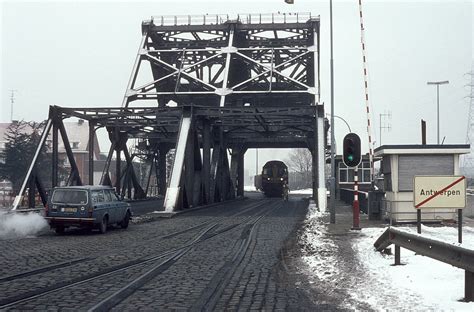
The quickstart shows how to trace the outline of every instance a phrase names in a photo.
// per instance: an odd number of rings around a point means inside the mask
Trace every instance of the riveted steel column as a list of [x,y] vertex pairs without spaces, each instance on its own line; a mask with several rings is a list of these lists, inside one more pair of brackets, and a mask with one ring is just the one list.
[[238,157],[237,177],[237,196],[244,196],[244,161],[245,149],[241,149],[239,152]]
[[223,107],[225,104],[225,100],[227,91],[228,77],[229,79],[230,64],[231,58],[233,51],[231,50],[233,47],[234,31],[235,25],[231,24],[230,27],[228,40],[228,44],[226,52],[226,60],[224,72],[220,102],[220,107]]
[[190,130],[185,150],[185,163],[184,161],[185,170],[184,174],[185,176],[185,180],[184,182],[187,202],[189,207],[193,206],[194,182],[194,176],[195,172],[194,163],[194,137],[193,122],[191,122],[191,130]]
[[166,193],[166,174],[167,176],[166,167],[166,159],[167,149],[166,149],[162,147],[162,148],[159,149],[158,158],[158,173],[157,178],[158,190],[158,194],[164,196]]
[[32,171],[28,182],[28,207],[30,208],[34,208],[35,206],[35,189],[36,191],[35,182],[37,172],[36,167],[36,166],[35,166]]
[[109,172],[110,165],[115,148],[115,141],[112,141],[104,167],[99,184],[100,185],[104,185],[106,177],[108,177],[108,179],[110,179]]
[[226,183],[224,180],[224,157],[227,157],[227,153],[224,146],[223,137],[223,131],[222,127],[219,127],[219,150],[220,150],[218,162],[218,171],[217,169],[218,176],[220,195],[219,201],[221,201],[225,200],[227,189]]
[[132,90],[135,84],[138,74],[143,56],[146,51],[145,50],[146,41],[147,37],[147,33],[143,33],[141,41],[133,67],[132,71],[122,103],[122,107],[128,107],[129,99],[129,97],[133,94],[129,93],[134,90]]
[[121,181],[121,151],[119,146],[117,144],[116,153],[116,170],[115,175],[116,173],[115,187],[117,194],[120,194],[121,188],[120,179]]
[[57,116],[52,116],[53,120],[52,141],[52,186],[53,188],[57,186],[58,186],[58,168],[59,164],[58,149],[58,127],[56,122]]
[[69,162],[71,166],[71,170],[70,179],[68,179],[68,185],[71,185],[75,183],[75,185],[82,185],[82,181],[79,172],[76,161],[75,162],[74,154],[72,151],[66,131],[63,122],[60,120],[58,120],[59,129],[64,145]]
[[89,138],[88,147],[89,151],[88,155],[89,181],[89,185],[93,185],[94,183],[94,156],[95,136],[95,126],[93,121],[89,121]]
[[238,165],[239,159],[240,149],[236,148],[233,148],[231,152],[230,174],[230,178],[234,186],[234,187],[231,191],[235,194],[237,190],[238,184],[238,180],[237,182],[238,176]]
[[211,157],[211,145],[210,124],[210,120],[203,120],[203,179],[204,195],[205,203],[210,203],[210,177],[211,163],[210,165]]

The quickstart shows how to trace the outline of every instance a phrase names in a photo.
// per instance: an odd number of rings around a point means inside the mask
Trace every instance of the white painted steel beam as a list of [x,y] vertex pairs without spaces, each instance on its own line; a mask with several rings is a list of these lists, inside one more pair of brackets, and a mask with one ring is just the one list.
[[[222,89],[223,91],[227,89],[229,72],[230,70],[230,64],[232,53],[234,53],[236,49],[233,49],[234,29],[233,25],[229,31],[228,44],[227,49],[223,49],[223,52],[227,54],[226,57],[226,62],[224,72],[224,76],[223,80]],[[225,104],[225,100],[226,94],[222,94],[220,100],[220,107],[223,107]]]
[[180,129],[178,135],[178,139],[176,147],[175,158],[173,164],[169,186],[166,192],[164,203],[164,207],[166,212],[172,212],[176,209],[179,197],[182,175],[184,166],[185,154],[186,147],[189,136],[191,124],[191,117],[183,117],[181,121]]

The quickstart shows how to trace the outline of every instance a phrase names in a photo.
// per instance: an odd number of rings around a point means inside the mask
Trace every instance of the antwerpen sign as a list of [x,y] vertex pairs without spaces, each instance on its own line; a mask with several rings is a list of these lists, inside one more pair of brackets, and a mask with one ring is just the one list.
[[464,176],[414,176],[414,204],[415,208],[464,208],[466,204],[466,180]]

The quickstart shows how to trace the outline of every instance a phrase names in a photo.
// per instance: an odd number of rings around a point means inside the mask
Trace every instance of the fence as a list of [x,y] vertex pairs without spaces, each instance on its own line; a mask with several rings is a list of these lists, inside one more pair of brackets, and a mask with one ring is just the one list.
[[311,13],[270,13],[268,14],[241,14],[233,16],[225,15],[206,14],[200,15],[188,15],[166,16],[152,16],[152,21],[154,25],[161,26],[194,25],[216,25],[225,23],[231,20],[235,20],[245,24],[260,24],[283,23],[305,23],[312,18]]

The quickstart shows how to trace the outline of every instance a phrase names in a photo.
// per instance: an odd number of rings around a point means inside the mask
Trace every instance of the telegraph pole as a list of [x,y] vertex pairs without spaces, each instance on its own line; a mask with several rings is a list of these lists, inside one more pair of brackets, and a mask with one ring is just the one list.
[[10,98],[11,104],[10,120],[12,123],[13,119],[13,105],[15,101],[15,92],[18,92],[18,90],[12,89],[8,90],[11,92]]
[[336,221],[335,200],[335,179],[336,175],[335,160],[335,138],[334,115],[334,70],[333,47],[333,30],[332,7],[332,0],[330,0],[330,13],[329,17],[330,21],[330,90],[331,112],[331,167],[330,190],[330,223],[335,225]]

